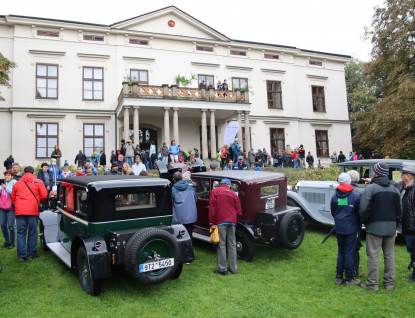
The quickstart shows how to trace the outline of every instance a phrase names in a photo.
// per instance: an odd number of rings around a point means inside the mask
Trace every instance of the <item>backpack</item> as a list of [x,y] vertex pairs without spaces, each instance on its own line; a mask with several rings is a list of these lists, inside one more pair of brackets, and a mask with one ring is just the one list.
[[4,167],[7,169],[8,160],[6,159],[4,162]]
[[236,146],[234,143],[232,146],[232,151],[235,152],[236,152]]

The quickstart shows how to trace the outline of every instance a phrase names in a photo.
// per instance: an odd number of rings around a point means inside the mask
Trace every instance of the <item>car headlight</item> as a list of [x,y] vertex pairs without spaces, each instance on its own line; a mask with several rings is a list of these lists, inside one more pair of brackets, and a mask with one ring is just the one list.
[[294,191],[293,186],[287,186],[287,190],[289,191],[293,191],[293,189]]

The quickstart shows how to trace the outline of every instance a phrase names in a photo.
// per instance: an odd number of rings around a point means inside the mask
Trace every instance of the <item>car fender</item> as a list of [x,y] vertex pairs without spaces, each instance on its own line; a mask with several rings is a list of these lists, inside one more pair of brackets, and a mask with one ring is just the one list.
[[[71,262],[73,270],[77,265],[77,252],[79,247],[83,245],[86,251],[89,263],[89,268],[91,275],[91,279],[98,279],[106,277],[112,276],[111,267],[109,256],[106,243],[102,236],[94,235],[87,236],[85,235],[77,235],[74,239],[72,243],[71,250]],[[99,247],[98,241],[101,245]]]
[[295,202],[295,204],[299,207],[311,218],[315,221],[320,222],[318,223],[329,224],[334,225],[334,219],[330,219],[326,217],[315,211],[310,207],[308,202],[301,196],[297,193],[293,191],[287,191],[287,199],[290,199]]
[[254,225],[248,222],[242,221],[238,221],[236,227],[242,230],[248,234],[253,240],[255,240],[259,238],[256,234]]
[[192,245],[191,237],[185,227],[181,224],[175,224],[171,226],[174,230],[174,236],[179,246],[180,250],[180,262],[183,263],[188,263],[196,259],[195,258],[195,257]]

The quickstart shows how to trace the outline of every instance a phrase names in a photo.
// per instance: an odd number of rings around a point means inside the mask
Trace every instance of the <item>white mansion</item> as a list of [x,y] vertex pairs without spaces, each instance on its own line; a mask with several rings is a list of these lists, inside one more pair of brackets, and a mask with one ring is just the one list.
[[[122,138],[131,139],[143,149],[148,149],[150,141],[155,141],[158,150],[165,141],[168,146],[173,138],[185,150],[198,148],[205,159],[212,149],[223,147],[225,129],[230,120],[237,120],[241,126],[238,135],[246,150],[250,148],[282,151],[288,143],[293,149],[301,144],[317,158],[327,163],[330,152],[342,150],[347,153],[352,150],[350,122],[348,116],[344,67],[350,56],[311,51],[280,45],[233,40],[175,7],[171,6],[110,25],[106,25],[13,15],[0,16],[0,52],[18,65],[12,72],[11,81],[12,89],[0,88],[5,101],[0,102],[0,124],[2,131],[0,154],[1,163],[10,153],[22,165],[35,165],[48,159],[56,143],[60,146],[65,160],[72,164],[79,149],[88,154],[103,149],[107,155],[107,165],[111,151],[117,149]],[[179,74],[188,78],[194,75],[196,79],[186,87],[176,85],[175,77]],[[228,82],[228,91],[216,90],[218,82]],[[199,89],[199,83],[203,81],[210,87]]]

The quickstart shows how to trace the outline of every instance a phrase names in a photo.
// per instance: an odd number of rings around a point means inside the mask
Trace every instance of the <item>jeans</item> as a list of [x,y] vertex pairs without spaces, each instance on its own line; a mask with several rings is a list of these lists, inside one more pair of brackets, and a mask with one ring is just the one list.
[[14,243],[15,239],[15,214],[14,210],[6,210],[0,209],[0,224],[3,235],[5,239],[5,243],[9,244]]
[[131,166],[132,166],[134,162],[133,159],[135,158],[131,157],[125,157],[125,162],[129,164]]
[[236,226],[232,225],[225,224],[218,226],[219,242],[217,245],[217,263],[218,271],[221,272],[227,271],[226,260],[226,255],[228,255],[229,263],[229,267],[232,273],[237,273],[238,269],[237,268],[237,257],[236,242],[236,238],[235,234]]
[[338,276],[343,276],[343,270],[347,279],[352,279],[354,272],[354,256],[356,248],[358,233],[354,233],[348,235],[336,234],[338,246],[338,254],[337,261],[336,272]]
[[253,166],[253,162],[250,163],[250,168],[254,167]]
[[[17,254],[18,258],[25,258],[27,254],[30,256],[36,256],[36,249],[38,234],[38,221],[39,217],[32,215],[20,215],[16,216],[17,228]],[[29,230],[27,242],[27,251],[26,248],[26,238],[28,230]]]
[[239,153],[236,153],[236,151],[233,155],[233,162],[235,165],[238,161]]
[[384,268],[383,285],[386,287],[395,285],[396,276],[395,267],[395,254],[394,250],[395,240],[395,236],[378,236],[367,233],[366,236],[366,241],[367,263],[368,271],[366,285],[369,289],[378,290],[379,280],[379,262],[380,250],[383,249],[384,259]]
[[[16,215],[17,231],[17,257],[22,258],[26,257],[26,254],[29,254],[29,256],[36,256],[37,232],[37,227],[39,219],[38,215]],[[26,251],[26,241],[27,229],[29,229],[29,236],[27,240],[27,252]]]
[[298,168],[298,163],[297,159],[295,159],[293,160],[294,164],[294,168]]
[[[407,250],[411,257],[412,260],[412,258],[414,249],[415,239],[415,235],[405,235],[404,238],[405,238]],[[415,279],[415,268],[413,268],[413,273],[412,271],[411,277]]]

